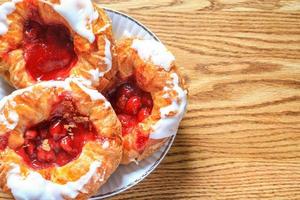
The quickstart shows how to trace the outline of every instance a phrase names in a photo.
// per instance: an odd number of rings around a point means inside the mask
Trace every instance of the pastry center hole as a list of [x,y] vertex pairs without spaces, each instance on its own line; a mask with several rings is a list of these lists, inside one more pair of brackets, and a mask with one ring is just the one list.
[[25,67],[28,73],[36,80],[57,80],[64,79],[68,76],[70,71],[77,61],[77,56],[75,52],[73,42],[71,38],[70,34],[67,28],[62,25],[50,25],[42,24],[36,21],[29,20],[24,23],[24,45],[23,45],[25,61],[26,63]]
[[26,164],[35,169],[41,169],[56,166],[62,166],[77,158],[80,154],[84,145],[89,141],[100,139],[94,126],[88,117],[80,114],[71,98],[62,97],[59,101],[52,106],[52,110],[49,119],[48,119],[28,128],[24,134],[25,141],[23,145],[15,151],[24,159]]

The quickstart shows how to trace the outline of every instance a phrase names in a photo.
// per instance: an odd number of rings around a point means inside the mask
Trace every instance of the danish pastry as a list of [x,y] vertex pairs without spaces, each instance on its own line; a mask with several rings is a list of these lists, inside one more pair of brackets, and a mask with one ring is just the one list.
[[51,80],[63,80],[68,77],[80,77],[92,81],[93,85],[97,87],[104,88],[110,83],[109,80],[113,78],[116,72],[116,68],[114,64],[114,41],[112,35],[112,29],[110,20],[103,9],[97,6],[92,4],[91,0],[10,0],[0,5],[0,74],[12,85],[17,88],[23,88],[40,81]]
[[104,183],[117,167],[121,160],[122,152],[121,125],[109,102],[96,90],[89,88],[76,79],[67,79],[63,81],[56,81],[42,82],[30,87],[18,90],[0,101],[0,189],[12,194],[17,199],[86,199],[91,195],[98,191],[99,187]]
[[147,157],[160,148],[172,135],[176,134],[179,124],[185,112],[187,103],[187,91],[184,85],[184,81],[178,73],[174,61],[174,56],[160,43],[154,40],[124,39],[117,44],[117,60],[119,68],[119,76],[120,80],[112,91],[106,95],[112,104],[122,124],[123,146],[123,154],[122,163],[125,164],[135,161],[139,161]]

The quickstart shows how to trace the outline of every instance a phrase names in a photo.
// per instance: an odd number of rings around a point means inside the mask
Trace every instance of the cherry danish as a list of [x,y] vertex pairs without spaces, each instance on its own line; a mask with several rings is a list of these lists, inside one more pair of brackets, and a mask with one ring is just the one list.
[[79,77],[90,81],[93,86],[98,87],[102,91],[108,86],[116,73],[114,46],[114,42],[110,20],[103,9],[97,6],[92,4],[90,0],[63,1],[45,0],[11,0],[0,5],[0,11],[4,18],[0,23],[0,74],[12,85],[17,88],[23,88],[44,80],[63,80],[69,77]]
[[162,44],[154,40],[124,39],[117,44],[117,58],[119,69],[119,81],[112,92],[107,95],[115,110],[122,125],[123,145],[123,154],[122,163],[125,164],[135,161],[139,161],[151,155],[156,151],[171,137],[176,133],[180,122],[185,112],[187,103],[186,97],[187,93],[185,89],[184,82],[178,73],[177,68],[174,63],[174,57]]
[[[55,81],[43,82],[27,88],[18,90],[0,101],[0,189],[10,193],[17,199],[85,199],[97,192],[100,186],[104,183],[117,167],[121,160],[122,152],[121,125],[109,102],[96,90],[86,86],[77,79],[67,79],[63,81]],[[29,187],[31,184],[39,187]]]

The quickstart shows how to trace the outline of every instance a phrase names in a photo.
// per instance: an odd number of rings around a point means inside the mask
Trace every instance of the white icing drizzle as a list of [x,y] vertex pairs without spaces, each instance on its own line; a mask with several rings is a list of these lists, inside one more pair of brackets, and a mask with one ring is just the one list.
[[8,172],[7,177],[7,185],[10,189],[15,199],[20,200],[29,200],[33,199],[50,200],[63,200],[64,196],[70,198],[75,198],[92,177],[97,173],[97,169],[101,166],[101,162],[96,161],[91,164],[88,172],[77,180],[73,182],[69,182],[63,185],[52,182],[43,178],[39,173],[32,171],[25,177],[21,175],[20,168],[18,165],[13,164],[12,169]]
[[19,119],[18,113],[10,111],[8,115],[8,119],[7,119],[2,112],[0,115],[0,123],[2,124],[9,129],[12,130],[17,126]]
[[112,24],[107,24],[102,27],[102,28],[97,31],[97,33],[100,33],[106,31],[108,27],[109,28],[111,25]]
[[[66,90],[71,91],[70,82],[73,80],[71,79],[67,79],[64,81],[49,81],[41,82],[35,85],[29,87],[28,89],[32,88],[36,86],[40,86],[46,88],[62,88]],[[26,88],[25,89],[26,91]]]
[[167,71],[170,71],[171,65],[174,62],[175,58],[171,52],[167,50],[165,46],[159,42],[158,42],[154,40],[144,40],[134,39],[132,43],[131,47],[136,50],[141,59],[142,59],[146,62],[150,61],[154,64],[161,68],[162,68]]
[[91,1],[92,0],[61,0],[59,4],[54,4],[48,3],[52,5],[53,9],[66,19],[66,20],[75,32],[79,34],[81,36],[85,38],[92,44],[95,40],[95,36],[93,32],[92,26],[92,22],[97,19],[98,19],[99,15],[97,11],[95,10]]
[[92,82],[97,82],[95,83],[99,82],[99,78],[103,77],[105,73],[106,72],[100,72],[98,68],[90,70],[89,71],[89,75],[90,73]]
[[17,113],[13,111],[11,111],[10,113],[9,111],[8,118],[11,122],[12,121],[11,127],[7,127],[12,130],[13,129],[16,127],[19,121],[19,117],[18,113]]
[[15,11],[16,7],[16,3],[23,1],[21,0],[11,0],[13,1],[2,3],[4,4],[0,5],[0,35],[3,35],[7,33],[8,32],[8,28],[10,23],[8,19],[7,18],[8,15]]
[[105,108],[109,108],[111,105],[101,93],[94,89],[89,88],[78,79],[73,79],[73,83],[74,82],[80,87],[82,91],[86,93],[88,95],[89,95],[92,101],[100,100],[104,101],[104,104]]
[[[176,134],[180,123],[186,110],[187,102],[187,91],[182,89],[179,85],[179,79],[177,74],[172,72],[171,76],[173,80],[172,83],[173,87],[172,88],[166,87],[165,86],[164,91],[168,91],[172,90],[176,91],[178,95],[176,99],[172,99],[172,103],[169,105],[160,109],[161,119],[153,126],[152,127],[153,131],[150,135],[150,138],[155,139],[162,139]],[[167,116],[171,113],[177,113],[173,116]]]
[[112,60],[111,47],[111,43],[105,36],[105,56],[104,61],[106,65],[106,67],[105,71],[100,72],[98,68],[90,70],[89,73],[92,76],[91,79],[94,82],[98,82],[99,80],[99,78],[103,77],[105,74],[106,73],[110,71],[112,67]]
[[107,149],[108,148],[110,144],[109,141],[106,140],[102,145],[103,150],[104,149]]
[[105,36],[105,63],[107,66],[106,72],[110,70],[112,67],[112,60],[111,47],[111,43]]
[[171,97],[170,96],[168,93],[164,93],[166,94],[162,95],[162,97],[167,99]]
[[[6,118],[3,112],[0,113],[0,123],[6,127],[7,128],[11,130],[13,130],[17,125],[19,121],[19,117],[17,113],[14,111],[9,111],[8,115]],[[0,110],[2,110],[3,109],[5,104],[9,99],[8,97],[4,97],[0,102]],[[16,102],[14,101],[10,101],[9,104],[13,107],[15,107],[16,106]]]

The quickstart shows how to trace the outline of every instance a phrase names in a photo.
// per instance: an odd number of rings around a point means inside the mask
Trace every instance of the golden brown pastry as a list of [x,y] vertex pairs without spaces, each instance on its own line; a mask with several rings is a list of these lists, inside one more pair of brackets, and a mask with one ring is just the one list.
[[120,79],[113,91],[107,95],[112,104],[122,124],[123,146],[123,156],[122,163],[126,164],[132,161],[139,161],[147,157],[157,150],[171,137],[176,133],[180,122],[185,112],[187,103],[187,94],[182,77],[177,73],[177,69],[174,62],[174,56],[160,43],[154,40],[124,39],[117,44],[117,58],[119,69],[119,75]]
[[10,193],[17,199],[85,199],[97,192],[100,186],[104,184],[120,163],[122,152],[121,125],[110,104],[98,91],[87,87],[75,79],[66,79],[66,81],[55,81],[43,82],[27,88],[18,90],[0,101],[0,188],[4,191]]
[[40,81],[51,80],[63,80],[68,77],[81,77],[86,79],[92,81],[93,85],[102,89],[106,87],[114,76],[116,72],[116,68],[114,64],[114,41],[112,35],[112,29],[110,20],[103,9],[97,6],[92,4],[90,0],[78,0],[74,1],[68,0],[10,0],[0,5],[1,20],[0,21],[0,74],[12,85],[17,88],[23,88]]

